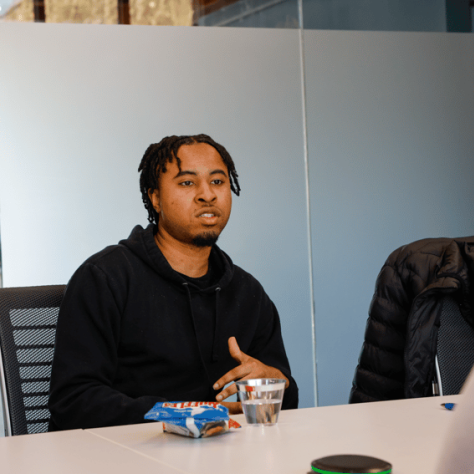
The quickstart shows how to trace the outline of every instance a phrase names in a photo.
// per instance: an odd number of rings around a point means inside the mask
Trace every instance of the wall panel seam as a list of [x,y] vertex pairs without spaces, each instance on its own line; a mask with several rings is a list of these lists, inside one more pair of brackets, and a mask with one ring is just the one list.
[[298,0],[299,28],[300,69],[301,85],[302,115],[304,166],[305,176],[307,223],[308,261],[309,280],[311,319],[312,353],[313,377],[314,405],[318,407],[317,361],[316,342],[315,306],[313,280],[313,258],[312,251],[311,228],[310,196],[309,177],[308,141],[307,132],[306,93],[306,81],[305,72],[303,22],[303,0]]

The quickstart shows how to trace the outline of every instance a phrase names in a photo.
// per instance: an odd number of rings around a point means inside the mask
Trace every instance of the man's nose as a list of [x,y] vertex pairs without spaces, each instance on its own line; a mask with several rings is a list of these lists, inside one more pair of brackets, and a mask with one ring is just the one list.
[[211,202],[215,200],[216,199],[216,195],[213,188],[207,183],[203,184],[201,184],[198,189],[198,192],[196,198],[201,202]]

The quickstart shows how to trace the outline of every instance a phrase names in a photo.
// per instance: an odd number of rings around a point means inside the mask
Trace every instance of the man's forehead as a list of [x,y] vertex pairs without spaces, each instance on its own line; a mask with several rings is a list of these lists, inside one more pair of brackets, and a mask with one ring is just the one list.
[[174,159],[173,162],[182,170],[186,169],[198,172],[209,172],[209,170],[219,168],[226,172],[227,172],[227,166],[220,154],[214,147],[205,143],[197,143],[199,144],[183,145],[178,149],[176,155],[178,160]]
[[[218,151],[211,145],[204,143],[194,143],[190,144],[181,145],[176,152],[171,155],[168,164],[162,164],[160,176],[165,175],[172,179],[188,174],[222,174],[228,177],[229,170],[222,157]],[[192,149],[196,145],[206,145],[206,147],[199,147]]]
[[207,143],[203,143],[199,142],[199,143],[184,144],[179,147],[176,153],[178,157],[191,155],[201,155],[218,156],[222,159],[219,152],[211,145]]

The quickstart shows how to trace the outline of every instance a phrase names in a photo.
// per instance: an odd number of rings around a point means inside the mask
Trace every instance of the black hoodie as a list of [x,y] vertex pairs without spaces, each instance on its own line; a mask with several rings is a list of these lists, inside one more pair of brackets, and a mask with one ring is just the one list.
[[283,409],[298,407],[298,390],[291,374],[281,335],[279,316],[275,307],[257,280],[240,268],[215,244],[211,250],[210,261],[213,276],[208,287],[203,287],[202,281],[184,276],[173,270],[154,241],[153,226],[149,225],[146,229],[136,225],[128,239],[107,248],[91,257],[75,272],[68,285],[59,315],[51,382],[49,406],[51,413],[50,430],[99,427],[143,422],[143,415],[158,401],[215,401],[216,392],[211,386],[223,375],[238,364],[229,355],[227,340],[234,335],[242,351],[268,365],[279,369],[291,382],[284,395]]

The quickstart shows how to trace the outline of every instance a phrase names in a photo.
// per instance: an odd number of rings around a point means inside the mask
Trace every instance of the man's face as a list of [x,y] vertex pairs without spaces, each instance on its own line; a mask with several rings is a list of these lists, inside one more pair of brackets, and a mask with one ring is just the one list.
[[208,144],[202,143],[180,146],[177,155],[181,161],[181,172],[175,160],[171,164],[167,164],[167,171],[160,174],[159,189],[149,193],[153,206],[159,215],[158,227],[160,231],[182,243],[198,246],[212,245],[226,225],[230,215],[232,203],[230,183],[228,170],[217,150]]

